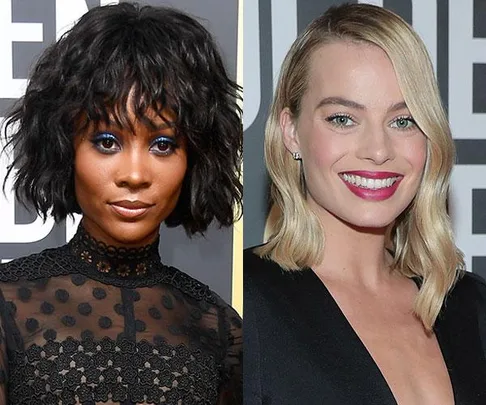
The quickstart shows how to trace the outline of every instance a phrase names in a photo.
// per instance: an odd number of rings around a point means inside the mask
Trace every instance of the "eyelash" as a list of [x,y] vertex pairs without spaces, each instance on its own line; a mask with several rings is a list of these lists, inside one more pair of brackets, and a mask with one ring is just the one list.
[[[113,134],[109,133],[102,133],[95,135],[95,137],[91,141],[96,149],[100,152],[104,154],[113,154],[117,152],[121,149],[119,143],[118,139]],[[102,146],[102,141],[112,141],[114,145],[117,145],[117,149],[109,148]]]
[[[95,148],[101,153],[109,155],[114,154],[120,151],[121,147],[120,143],[118,139],[114,134],[104,132],[97,135],[91,141]],[[172,154],[179,146],[173,138],[164,136],[160,136],[151,142],[149,150],[158,156],[168,156]],[[165,145],[169,146],[169,149],[164,151],[156,150],[157,145]],[[104,146],[101,144],[105,141],[111,141],[114,143],[109,147]],[[114,144],[117,148],[113,148]]]
[[414,119],[410,116],[399,116],[392,121],[392,123],[396,123],[401,120],[405,120],[409,122],[411,124],[409,127],[405,128],[400,128],[396,127],[396,129],[403,130],[409,130],[413,129],[416,125],[416,123]]
[[344,125],[339,123],[335,121],[338,118],[345,118],[353,122],[354,125],[354,121],[352,118],[349,114],[339,113],[336,114],[334,114],[326,118],[326,121],[339,128],[344,128],[353,125]]
[[179,146],[175,140],[173,138],[169,137],[162,136],[157,138],[151,143],[150,149],[152,149],[154,146],[162,144],[170,146],[169,150],[165,151],[159,151],[153,152],[156,154],[160,156],[167,156],[175,152],[175,151]]
[[[339,128],[352,127],[355,123],[352,117],[348,114],[342,113],[338,113],[330,116],[325,119],[326,121]],[[392,120],[390,124],[396,123],[401,120],[406,120],[411,124],[409,127],[405,128],[393,127],[400,130],[411,130],[416,124],[415,120],[410,116],[400,116]],[[345,118],[353,122],[351,125],[344,125],[335,121],[339,118]]]

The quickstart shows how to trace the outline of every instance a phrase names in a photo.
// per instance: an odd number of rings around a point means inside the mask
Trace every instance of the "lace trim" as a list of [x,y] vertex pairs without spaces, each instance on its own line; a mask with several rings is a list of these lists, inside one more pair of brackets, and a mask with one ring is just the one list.
[[108,285],[124,288],[132,288],[147,287],[162,284],[170,285],[182,292],[198,300],[204,300],[217,306],[220,302],[215,294],[207,286],[186,274],[173,267],[164,265],[159,262],[154,265],[153,271],[142,277],[114,277],[110,274],[102,273],[94,269],[92,265],[73,255],[72,251],[68,244],[59,248],[51,249],[0,265],[0,282],[7,282],[23,280],[35,280],[58,276],[79,274]]
[[9,403],[16,404],[34,403],[53,404],[69,404],[113,401],[117,402],[130,401],[134,403],[160,403],[175,404],[180,402],[191,404],[216,404],[218,394],[217,390],[221,376],[221,371],[213,356],[205,354],[198,350],[189,350],[185,345],[171,346],[166,343],[154,345],[145,340],[134,342],[125,338],[115,340],[105,337],[100,341],[87,336],[79,341],[70,337],[61,342],[50,340],[41,346],[35,344],[29,347],[26,352],[16,350],[10,358],[9,367],[12,372],[9,379]]
[[143,247],[137,248],[128,248],[111,246],[95,239],[89,235],[81,224],[80,224],[75,235],[68,245],[71,248],[74,255],[84,262],[93,267],[93,270],[114,276],[123,278],[144,276],[155,269],[160,261],[160,257],[158,251],[159,238],[153,243]]

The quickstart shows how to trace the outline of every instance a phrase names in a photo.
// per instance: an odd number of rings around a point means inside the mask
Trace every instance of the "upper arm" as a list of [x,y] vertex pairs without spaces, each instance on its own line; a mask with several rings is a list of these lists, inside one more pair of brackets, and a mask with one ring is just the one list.
[[254,281],[251,275],[251,271],[245,271],[243,291],[243,298],[245,305],[245,335],[244,344],[246,351],[244,366],[245,370],[245,379],[243,388],[245,401],[245,405],[262,405],[262,400],[261,378],[260,361],[260,341],[258,332],[259,328],[259,322],[256,307],[258,306],[257,302],[258,298],[254,289]]
[[484,356],[486,360],[486,283],[483,279],[476,275],[472,275],[475,279],[478,291],[478,322],[480,334],[480,339],[481,339]]
[[243,404],[243,395],[242,391],[243,379],[242,360],[243,362],[243,336],[242,321],[240,317],[233,308],[228,307],[224,309],[224,322],[226,331],[224,335],[226,350],[222,365],[223,371],[223,380],[220,389],[218,405],[238,405]]
[[3,326],[0,325],[0,405],[7,405],[7,386],[8,366],[6,344],[6,338]]
[[6,335],[5,330],[5,317],[4,306],[5,300],[0,289],[0,303],[3,305],[0,305],[1,310],[0,313],[0,405],[5,405],[8,403],[7,396],[8,370],[7,343]]

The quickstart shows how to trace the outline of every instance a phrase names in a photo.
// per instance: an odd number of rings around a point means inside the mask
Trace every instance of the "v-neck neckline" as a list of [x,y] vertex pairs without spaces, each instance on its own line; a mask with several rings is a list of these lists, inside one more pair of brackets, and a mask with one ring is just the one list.
[[[311,268],[302,271],[310,273],[315,282],[319,283],[325,294],[334,307],[333,310],[339,314],[339,318],[343,326],[347,329],[355,344],[359,346],[363,355],[367,358],[370,365],[381,378],[381,384],[389,399],[390,405],[398,405],[398,402],[380,368],[368,349],[350,322],[325,284]],[[434,329],[439,347],[447,370],[450,382],[452,388],[454,404],[459,405],[456,391],[454,388],[454,377],[451,372],[450,361],[450,357],[439,328],[439,320],[434,328]],[[417,285],[420,289],[420,287],[416,280],[413,280]]]

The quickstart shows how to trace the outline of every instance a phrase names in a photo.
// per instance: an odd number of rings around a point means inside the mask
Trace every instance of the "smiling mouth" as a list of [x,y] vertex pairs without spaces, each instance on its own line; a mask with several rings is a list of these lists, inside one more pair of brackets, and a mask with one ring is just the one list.
[[402,176],[393,176],[382,178],[372,178],[351,174],[343,173],[340,177],[346,182],[360,188],[372,190],[376,190],[390,187],[394,185]]

